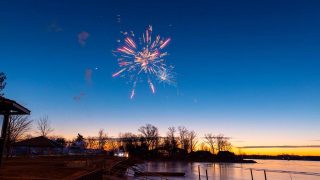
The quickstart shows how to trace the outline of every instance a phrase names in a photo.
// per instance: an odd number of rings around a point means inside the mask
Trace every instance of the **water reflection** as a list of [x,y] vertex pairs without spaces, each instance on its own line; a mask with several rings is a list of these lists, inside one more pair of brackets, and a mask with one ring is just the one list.
[[[320,180],[320,174],[320,162],[300,161],[290,161],[268,160],[257,160],[258,163],[254,164],[247,164],[225,163],[199,163],[177,162],[146,162],[142,167],[147,171],[156,171],[161,172],[165,171],[170,172],[185,172],[186,174],[185,179],[199,179],[199,169],[200,171],[200,178],[204,180],[206,179],[206,169],[207,171],[208,179],[217,180],[251,180],[250,168],[254,169],[253,170],[253,174],[254,180],[265,180],[264,176],[263,169],[267,169],[267,179],[270,180],[279,180],[277,179],[289,180],[293,179],[298,180],[302,180],[306,179],[311,180]],[[307,175],[296,173],[272,172],[275,170],[283,170],[295,172],[314,172],[319,173],[319,175],[315,176]],[[178,177],[170,177],[167,179],[184,179],[180,177]]]

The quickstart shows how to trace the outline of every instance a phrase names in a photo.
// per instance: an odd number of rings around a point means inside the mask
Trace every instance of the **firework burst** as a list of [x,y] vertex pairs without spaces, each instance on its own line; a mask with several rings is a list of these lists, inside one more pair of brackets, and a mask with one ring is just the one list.
[[113,74],[112,77],[122,76],[123,77],[128,77],[132,84],[132,88],[130,98],[132,99],[135,95],[135,91],[138,80],[143,80],[147,82],[150,89],[152,93],[156,93],[155,87],[153,83],[155,81],[165,83],[172,84],[174,78],[172,72],[173,66],[167,66],[164,57],[168,55],[164,50],[170,42],[172,40],[169,38],[163,39],[158,35],[153,38],[152,35],[152,26],[149,26],[146,30],[142,37],[138,39],[138,44],[132,30],[130,34],[126,32],[121,32],[125,37],[122,44],[112,53],[117,57],[120,70]]

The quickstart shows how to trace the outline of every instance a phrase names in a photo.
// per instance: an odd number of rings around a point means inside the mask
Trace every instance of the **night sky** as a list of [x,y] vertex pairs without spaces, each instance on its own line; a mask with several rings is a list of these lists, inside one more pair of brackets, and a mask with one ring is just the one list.
[[[182,125],[197,132],[200,138],[205,133],[222,133],[230,137],[235,146],[284,145],[320,145],[320,70],[320,1],[314,0],[222,1],[133,1],[90,1],[9,0],[0,2],[0,70],[7,74],[7,86],[5,90],[5,97],[13,99],[29,108],[32,112],[31,119],[37,119],[47,114],[55,130],[53,134],[74,137],[78,132],[85,136],[97,134],[100,128],[105,129],[110,136],[116,136],[121,132],[131,132],[136,133],[139,126],[150,123],[159,127],[160,133],[164,136],[168,127]],[[147,84],[143,82],[137,84],[135,99],[130,99],[131,84],[124,78],[112,78],[112,74],[119,70],[116,59],[111,52],[117,48],[117,41],[123,37],[119,31],[134,31],[139,37],[149,25],[153,25],[153,33],[173,39],[166,49],[170,55],[166,57],[167,63],[175,67],[176,86],[155,83],[156,93],[152,95]]]

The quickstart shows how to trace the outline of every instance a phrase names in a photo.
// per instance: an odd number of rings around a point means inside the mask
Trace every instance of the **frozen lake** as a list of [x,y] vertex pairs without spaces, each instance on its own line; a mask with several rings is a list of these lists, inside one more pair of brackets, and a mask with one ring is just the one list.
[[[253,176],[254,180],[264,180],[264,174],[263,170],[266,170],[267,179],[270,180],[314,180],[320,180],[320,161],[297,161],[275,160],[255,160],[258,162],[254,164],[223,163],[197,163],[175,162],[147,162],[141,166],[147,171],[154,171],[183,172],[187,173],[185,177],[168,177],[168,179],[199,179],[198,170],[198,166],[200,169],[201,179],[206,179],[206,169],[208,174],[208,179],[225,180],[251,180],[250,168],[252,168]],[[157,178],[151,178],[154,179],[159,179]]]

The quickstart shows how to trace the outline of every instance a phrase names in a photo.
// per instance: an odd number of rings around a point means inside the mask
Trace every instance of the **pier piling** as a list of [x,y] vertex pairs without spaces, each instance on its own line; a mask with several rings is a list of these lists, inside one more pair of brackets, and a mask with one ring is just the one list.
[[206,170],[206,179],[208,180],[208,176],[207,169]]

